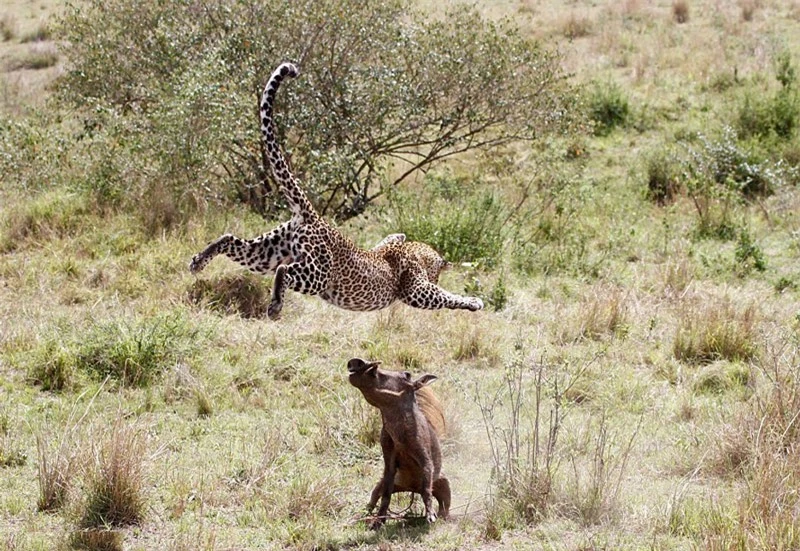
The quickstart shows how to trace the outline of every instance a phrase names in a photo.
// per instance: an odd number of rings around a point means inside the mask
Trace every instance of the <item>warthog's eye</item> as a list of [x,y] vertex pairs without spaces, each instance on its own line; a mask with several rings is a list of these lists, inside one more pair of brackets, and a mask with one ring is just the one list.
[[405,378],[410,381],[412,377],[412,374],[410,372],[406,371],[405,373],[404,371]]

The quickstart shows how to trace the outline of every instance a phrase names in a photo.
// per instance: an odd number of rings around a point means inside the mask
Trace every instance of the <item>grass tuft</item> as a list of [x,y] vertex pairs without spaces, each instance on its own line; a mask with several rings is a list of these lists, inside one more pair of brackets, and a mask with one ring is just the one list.
[[80,530],[72,532],[68,539],[69,546],[73,549],[84,551],[123,551],[123,539],[122,532],[118,530],[108,530],[104,529],[96,530]]
[[662,149],[660,149],[649,155],[645,162],[645,170],[647,185],[647,197],[659,205],[665,205],[673,203],[681,191],[680,166],[674,157]]
[[82,200],[76,195],[58,191],[43,194],[31,200],[8,209],[2,223],[0,237],[0,252],[8,252],[18,249],[22,245],[29,242],[38,242],[71,235],[80,229],[83,217],[87,210]]
[[577,15],[573,12],[567,18],[562,25],[562,34],[567,38],[571,40],[587,36],[591,34],[592,28],[592,23],[590,19],[584,16]]
[[144,464],[146,448],[144,434],[136,427],[124,425],[121,419],[117,419],[107,440],[93,450],[92,463],[89,467],[87,492],[80,516],[79,528],[90,529],[139,525],[144,519],[146,509]]
[[6,411],[0,409],[0,468],[19,467],[23,466],[27,460],[27,455],[19,443],[12,430],[12,422],[10,417]]
[[630,109],[627,96],[621,87],[615,83],[609,82],[604,84],[596,83],[592,89],[588,101],[590,118],[595,122],[594,133],[598,136],[604,136],[610,134],[614,129],[625,125],[629,119]]
[[155,381],[162,372],[176,364],[193,350],[200,330],[191,326],[186,318],[179,314],[171,314],[133,322],[122,319],[114,319],[83,327],[70,334],[69,329],[58,327],[45,336],[31,349],[10,354],[11,363],[28,369],[28,380],[41,386],[43,390],[61,391],[71,389],[76,385],[79,374],[89,375],[99,381],[108,377],[123,386],[146,386]]
[[7,70],[11,71],[24,70],[37,70],[44,69],[55,66],[59,60],[58,52],[52,47],[35,47],[30,49],[22,55],[11,59],[7,65]]
[[689,4],[687,0],[674,0],[672,4],[672,13],[673,19],[676,23],[681,24],[688,22],[690,18],[690,13]]
[[116,320],[93,327],[77,346],[75,358],[77,368],[101,379],[108,376],[118,381],[124,386],[145,386],[153,381],[161,372],[175,363],[191,346],[198,334],[198,330],[191,328],[186,319],[178,315],[171,315],[133,323],[121,320]]
[[20,38],[20,43],[40,42],[49,41],[52,37],[52,31],[47,21],[40,21],[38,25],[32,30],[23,34]]
[[742,20],[746,22],[750,22],[753,21],[755,14],[760,3],[760,0],[740,0],[740,4]]
[[208,417],[212,415],[214,410],[214,407],[210,397],[206,391],[198,388],[195,392],[195,400],[197,415],[200,417]]
[[38,457],[37,468],[38,472],[39,494],[37,501],[37,510],[49,512],[59,510],[66,504],[69,490],[72,486],[75,473],[75,454],[66,443],[67,441],[62,437],[58,446],[53,449],[49,440],[44,434],[40,433],[36,437]]
[[729,298],[705,302],[685,312],[677,328],[673,343],[673,357],[686,363],[695,364],[709,363],[720,360],[739,361],[748,361],[757,357],[759,349],[759,315],[757,307],[753,304],[738,310]]
[[618,291],[604,289],[583,300],[575,315],[574,319],[570,324],[562,325],[560,332],[560,341],[565,343],[578,341],[583,339],[600,340],[608,336],[625,336],[628,331],[628,320],[627,307],[625,299]]
[[46,391],[57,391],[69,390],[75,385],[76,377],[75,355],[68,350],[60,343],[50,339],[29,353],[27,363],[31,366],[28,373],[28,378],[31,383],[39,386]]
[[270,292],[263,279],[257,276],[245,273],[227,276],[214,280],[195,279],[188,292],[188,298],[191,303],[206,306],[213,310],[227,315],[236,314],[247,319],[259,319],[265,317],[270,297]]
[[17,24],[15,18],[7,13],[0,16],[0,39],[5,42],[12,40],[17,34]]

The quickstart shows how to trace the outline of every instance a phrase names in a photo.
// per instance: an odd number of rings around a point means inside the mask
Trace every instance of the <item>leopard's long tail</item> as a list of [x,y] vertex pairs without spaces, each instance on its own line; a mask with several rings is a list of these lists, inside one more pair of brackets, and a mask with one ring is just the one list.
[[300,73],[294,64],[286,62],[280,65],[272,74],[264,89],[261,100],[260,110],[262,135],[266,148],[268,158],[273,175],[279,186],[294,215],[303,217],[314,216],[315,212],[310,202],[300,186],[299,182],[291,172],[277,142],[273,119],[273,106],[275,95],[283,79],[288,76],[294,78]]

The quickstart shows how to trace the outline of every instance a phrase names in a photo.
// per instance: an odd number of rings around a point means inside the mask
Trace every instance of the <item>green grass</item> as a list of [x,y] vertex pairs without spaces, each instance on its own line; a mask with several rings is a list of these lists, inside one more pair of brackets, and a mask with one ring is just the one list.
[[[513,16],[525,33],[561,45],[565,65],[579,84],[614,82],[594,114],[609,132],[567,137],[546,155],[526,147],[454,160],[341,229],[360,243],[373,243],[387,233],[405,230],[441,248],[451,260],[478,262],[444,271],[440,284],[449,291],[479,293],[489,306],[483,312],[421,311],[398,304],[378,312],[349,312],[289,291],[280,322],[263,318],[272,283],[219,258],[196,278],[185,268],[192,255],[226,230],[248,238],[276,225],[241,209],[199,204],[195,215],[175,213],[174,224],[146,223],[170,212],[102,198],[106,173],[115,171],[112,143],[86,145],[75,158],[61,155],[61,145],[89,131],[77,115],[0,122],[0,548],[17,549],[570,549],[796,549],[799,424],[798,349],[800,260],[796,136],[784,137],[793,106],[776,100],[793,78],[794,58],[763,51],[765,40],[798,53],[797,14],[779,3],[760,3],[749,19],[742,5],[710,2],[579,2],[570,21],[557,1],[479,4],[489,17]],[[346,361],[355,356],[383,361],[386,368],[433,374],[448,422],[442,466],[453,487],[452,521],[428,527],[411,520],[393,521],[376,534],[365,527],[363,509],[382,470],[379,415],[346,380]],[[8,60],[35,45],[18,43],[40,17],[19,8],[13,14],[16,34],[0,44]],[[81,163],[97,157],[110,162],[90,182],[79,180]],[[714,162],[729,170],[714,180]],[[683,3],[689,18],[677,24]]]

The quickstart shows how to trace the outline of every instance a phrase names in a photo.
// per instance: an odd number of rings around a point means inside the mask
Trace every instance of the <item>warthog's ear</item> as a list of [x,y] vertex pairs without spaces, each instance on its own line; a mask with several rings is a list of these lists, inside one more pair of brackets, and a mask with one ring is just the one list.
[[415,391],[433,382],[439,378],[434,375],[430,374],[424,374],[417,379],[413,382],[413,386]]

